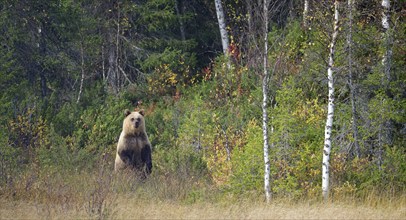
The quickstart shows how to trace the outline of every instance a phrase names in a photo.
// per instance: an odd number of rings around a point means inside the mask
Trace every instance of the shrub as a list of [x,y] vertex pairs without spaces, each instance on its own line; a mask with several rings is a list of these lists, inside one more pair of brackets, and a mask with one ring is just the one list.
[[36,151],[40,146],[48,147],[50,143],[47,135],[49,128],[45,120],[42,119],[42,117],[37,115],[34,109],[30,108],[23,114],[19,115],[14,119],[9,121],[8,126],[8,144],[4,147],[9,148],[13,148],[18,151],[19,157],[18,164],[27,164],[31,162],[35,162],[36,156]]
[[261,190],[263,185],[264,168],[263,150],[263,146],[262,129],[254,119],[248,123],[244,139],[246,140],[246,145],[238,147],[233,150],[233,156],[231,161],[232,165],[232,172],[230,180],[230,188],[232,192],[239,193],[250,191],[254,191]]
[[77,129],[74,133],[73,136],[76,142],[76,146],[80,148],[86,148],[88,151],[96,153],[97,152],[101,153],[105,151],[115,149],[115,145],[122,129],[122,122],[124,118],[123,113],[125,109],[131,109],[131,104],[121,98],[109,97],[106,101],[106,103],[97,108],[89,108],[84,111],[77,122]]

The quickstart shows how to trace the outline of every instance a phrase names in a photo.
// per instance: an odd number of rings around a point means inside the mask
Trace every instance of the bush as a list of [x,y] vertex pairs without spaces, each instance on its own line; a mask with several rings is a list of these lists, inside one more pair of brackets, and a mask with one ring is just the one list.
[[17,163],[20,159],[19,155],[21,155],[21,149],[16,148],[11,146],[10,144],[6,129],[4,127],[0,127],[0,187],[2,187],[12,182],[15,179],[12,177],[16,176],[18,169],[18,163]]
[[306,100],[301,88],[296,88],[294,79],[291,78],[286,81],[281,89],[277,91],[275,100],[277,104],[275,108],[271,109],[272,120],[270,122],[274,129],[273,133],[270,134],[270,141],[274,146],[270,156],[274,158],[271,167],[273,184],[272,188],[275,194],[284,196],[295,197],[310,195],[319,187],[320,182],[321,158],[322,154],[320,150],[323,146],[323,142],[325,111],[319,102],[317,98],[312,100]]
[[263,142],[262,129],[254,119],[248,123],[244,139],[246,140],[246,145],[238,147],[233,150],[233,156],[231,161],[232,165],[232,172],[230,180],[230,188],[232,192],[239,193],[250,191],[260,191],[263,187],[264,168],[263,147]]
[[100,153],[107,151],[115,150],[115,145],[122,129],[122,122],[124,118],[124,109],[132,109],[131,104],[125,100],[113,97],[109,97],[104,104],[97,108],[87,108],[82,114],[76,125],[77,129],[73,135],[76,147],[82,148],[86,148],[89,152]]
[[44,119],[35,112],[35,109],[30,108],[24,113],[18,116],[14,119],[9,121],[8,126],[8,142],[5,148],[14,148],[19,154],[17,163],[22,164],[26,164],[36,162],[36,150],[42,146],[48,147],[50,143],[47,137],[49,127]]

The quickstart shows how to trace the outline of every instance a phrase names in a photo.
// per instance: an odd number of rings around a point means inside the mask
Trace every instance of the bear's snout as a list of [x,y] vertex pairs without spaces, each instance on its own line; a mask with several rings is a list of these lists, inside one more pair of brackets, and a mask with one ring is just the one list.
[[135,122],[135,128],[138,128],[140,126],[141,122],[141,121],[138,117]]

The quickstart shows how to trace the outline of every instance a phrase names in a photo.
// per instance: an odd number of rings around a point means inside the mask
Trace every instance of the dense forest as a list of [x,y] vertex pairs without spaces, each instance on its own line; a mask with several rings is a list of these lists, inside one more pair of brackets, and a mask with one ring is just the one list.
[[[264,166],[268,165],[271,201],[278,198],[322,200],[322,169],[326,165],[324,156],[329,155],[329,202],[348,197],[363,201],[371,197],[392,199],[404,197],[406,192],[406,75],[405,71],[406,53],[405,0],[268,0],[263,1],[241,0],[123,0],[119,1],[71,0],[0,0],[0,198],[58,204],[80,203],[80,199],[89,198],[92,202],[83,202],[91,213],[106,217],[112,195],[133,193],[141,197],[177,200],[187,203],[249,197],[264,201]],[[153,170],[149,179],[137,181],[113,175],[116,146],[122,127],[125,109],[144,109],[147,132],[152,145]],[[268,162],[264,164],[264,139],[267,145]],[[329,115],[333,121],[325,123]]]

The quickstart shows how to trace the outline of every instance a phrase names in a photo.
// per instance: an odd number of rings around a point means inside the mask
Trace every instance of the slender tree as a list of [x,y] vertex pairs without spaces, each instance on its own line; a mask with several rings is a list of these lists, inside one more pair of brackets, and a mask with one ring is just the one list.
[[308,25],[308,18],[309,4],[309,0],[304,0],[303,16],[303,25],[306,29]]
[[[109,20],[109,24],[107,36],[108,48],[108,65],[107,76],[106,78],[110,87],[114,93],[118,93],[120,89],[119,78],[120,74],[118,68],[119,44],[120,22],[119,23],[120,18],[120,14],[119,1],[116,6],[114,3],[108,5],[111,7],[110,11],[115,13]],[[113,24],[116,23],[116,25]],[[113,27],[116,26],[116,28]]]
[[390,64],[392,52],[390,45],[391,45],[390,32],[390,0],[382,0],[383,13],[382,14],[382,27],[384,28],[384,32],[385,52],[382,61],[382,62],[384,66],[384,71],[386,78],[387,83],[391,80],[390,69],[391,71],[391,66]]
[[334,61],[335,49],[339,28],[339,1],[335,0],[334,5],[334,25],[331,42],[329,48],[328,68],[327,72],[328,76],[328,109],[325,130],[325,137],[323,154],[322,167],[322,194],[325,201],[328,199],[329,189],[329,174],[330,166],[329,162],[330,158],[330,154],[332,146],[332,140],[331,136],[332,132],[334,111],[334,80],[333,76],[334,68]]
[[[384,30],[383,36],[384,52],[382,59],[383,70],[384,72],[384,76],[382,79],[382,85],[387,97],[392,99],[390,89],[390,83],[392,79],[391,74],[391,67],[392,47],[392,43],[390,27],[390,9],[391,5],[390,0],[382,0],[381,4],[383,9],[382,16],[382,26]],[[389,119],[384,119],[380,125],[379,138],[378,136],[379,144],[379,148],[377,153],[378,159],[378,165],[380,169],[382,168],[383,158],[382,159],[383,149],[383,145],[391,145],[393,140],[392,139],[393,122]],[[383,106],[383,108],[387,108],[387,106]]]
[[215,4],[217,17],[218,21],[219,28],[221,36],[222,46],[224,55],[227,56],[228,52],[229,44],[229,39],[228,34],[226,28],[225,14],[222,5],[221,0],[214,0]]
[[271,199],[270,184],[270,165],[269,154],[268,131],[268,115],[267,111],[268,95],[268,88],[269,76],[267,68],[268,62],[268,4],[267,0],[264,0],[263,5],[264,26],[263,29],[264,42],[263,61],[263,76],[262,80],[263,100],[262,104],[263,120],[263,134],[264,146],[263,146],[265,170],[264,175],[264,188],[265,192],[266,202],[269,203]]
[[185,26],[183,20],[183,18],[184,8],[182,4],[183,2],[180,0],[176,0],[175,3],[175,9],[178,19],[180,32],[181,36],[181,40],[184,41],[186,40],[185,30]]
[[80,101],[81,95],[82,95],[84,79],[85,76],[84,55],[83,42],[81,42],[80,47],[81,66],[81,78],[79,90],[78,96],[76,102],[77,103],[81,102]]
[[352,127],[354,142],[355,151],[354,149],[355,156],[356,155],[359,159],[360,155],[359,136],[357,118],[358,119],[357,115],[355,95],[355,85],[353,81],[353,60],[352,56],[353,48],[352,36],[353,24],[353,8],[354,0],[349,0],[347,1],[348,11],[348,30],[347,35],[348,57],[348,83],[350,90],[350,96],[352,112]]

